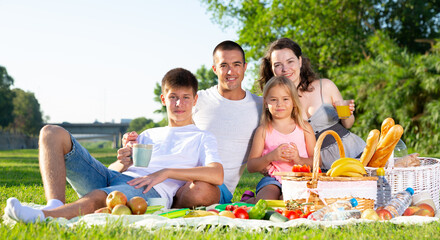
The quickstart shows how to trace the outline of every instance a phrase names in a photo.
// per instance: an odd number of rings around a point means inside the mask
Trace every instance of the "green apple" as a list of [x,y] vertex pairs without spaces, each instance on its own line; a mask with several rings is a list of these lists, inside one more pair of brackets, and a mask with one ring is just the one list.
[[112,213],[110,214],[117,215],[131,215],[131,211],[129,207],[125,205],[119,204],[117,205],[112,209]]
[[362,219],[365,219],[377,221],[381,219],[380,218],[376,211],[372,209],[368,209],[364,210],[361,216]]

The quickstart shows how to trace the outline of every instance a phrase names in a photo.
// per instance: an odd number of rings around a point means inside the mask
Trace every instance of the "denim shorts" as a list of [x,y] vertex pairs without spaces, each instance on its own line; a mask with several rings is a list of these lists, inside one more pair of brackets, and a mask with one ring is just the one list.
[[268,185],[275,185],[279,187],[281,190],[281,184],[280,182],[276,180],[276,178],[268,176],[266,176],[262,178],[257,185],[256,189],[256,193],[257,193],[264,187]]
[[217,187],[220,189],[221,194],[219,204],[231,203],[232,197],[233,199],[233,194],[229,191],[225,184],[223,184]]
[[64,156],[66,168],[66,177],[68,182],[77,193],[79,197],[81,197],[94,190],[102,190],[108,194],[113,191],[117,190],[125,194],[128,200],[135,196],[139,196],[145,199],[150,198],[158,198],[162,197],[153,188],[146,193],[142,193],[145,189],[145,187],[137,189],[127,184],[127,181],[133,179],[133,177],[125,175],[113,170],[111,170],[106,167],[100,162],[91,156],[89,152],[85,148],[81,146],[73,136],[71,136],[72,144],[72,150]]

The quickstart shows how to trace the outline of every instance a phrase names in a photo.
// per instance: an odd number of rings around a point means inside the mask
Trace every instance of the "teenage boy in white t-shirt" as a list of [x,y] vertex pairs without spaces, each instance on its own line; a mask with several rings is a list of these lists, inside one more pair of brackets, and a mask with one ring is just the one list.
[[[178,190],[174,199],[173,207],[177,208],[201,206],[207,206],[216,203],[230,203],[235,189],[246,165],[246,160],[250,149],[253,133],[258,126],[262,108],[262,98],[253,94],[242,88],[242,83],[247,66],[244,52],[240,45],[232,41],[223,41],[216,46],[213,51],[213,64],[212,68],[218,79],[218,85],[198,92],[198,100],[194,110],[193,117],[196,127],[213,133],[218,141],[218,151],[224,167],[224,184],[217,186],[201,181],[189,181]],[[137,140],[137,134],[125,133],[123,139],[124,144]]]
[[[137,142],[145,144],[154,144],[151,160],[148,167],[133,167],[131,157],[132,152],[129,145],[118,150],[118,160],[107,168],[94,158],[64,129],[54,126],[46,126],[42,129],[40,137],[40,164],[48,205],[42,210],[24,206],[15,198],[8,199],[5,213],[15,221],[34,222],[50,217],[63,217],[68,219],[93,212],[98,209],[105,206],[106,198],[109,193],[116,190],[123,192],[129,200],[136,195],[146,199],[161,197],[167,199],[169,209],[176,191],[187,182],[201,181],[214,186],[221,185],[223,181],[223,168],[217,152],[217,143],[215,137],[209,132],[198,129],[193,123],[192,116],[192,108],[197,102],[197,95],[198,83],[193,74],[184,69],[178,68],[170,71],[163,77],[161,101],[166,106],[169,125],[165,127],[149,129],[140,134],[137,138]],[[65,177],[82,198],[72,203],[64,205],[65,197]],[[54,140],[59,140],[63,149],[69,149],[61,153],[53,150],[53,155],[47,155]],[[57,176],[53,177],[55,171]]]

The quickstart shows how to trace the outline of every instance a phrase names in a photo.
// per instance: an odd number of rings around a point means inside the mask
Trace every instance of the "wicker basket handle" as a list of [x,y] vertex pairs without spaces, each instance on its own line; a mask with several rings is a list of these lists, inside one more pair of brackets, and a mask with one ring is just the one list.
[[325,137],[330,134],[334,137],[338,145],[339,149],[340,158],[344,158],[345,157],[345,153],[342,141],[338,134],[335,131],[331,130],[327,130],[320,135],[316,143],[314,150],[313,168],[312,179],[312,185],[315,189],[316,187],[318,176],[318,172],[320,160],[320,153],[321,147]]

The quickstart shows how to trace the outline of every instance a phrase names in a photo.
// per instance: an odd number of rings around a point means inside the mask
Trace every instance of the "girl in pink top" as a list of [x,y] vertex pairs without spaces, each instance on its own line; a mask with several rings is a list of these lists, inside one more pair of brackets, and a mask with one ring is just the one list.
[[263,92],[264,106],[260,125],[257,129],[254,136],[252,146],[247,165],[248,172],[262,172],[267,170],[269,175],[264,177],[258,184],[256,190],[257,194],[256,198],[250,198],[246,202],[254,203],[260,199],[278,199],[282,200],[281,185],[281,177],[272,175],[276,172],[291,172],[294,164],[307,165],[312,166],[313,156],[313,151],[316,141],[311,125],[303,119],[298,93],[292,82],[286,76],[278,76],[270,79],[265,86]]

